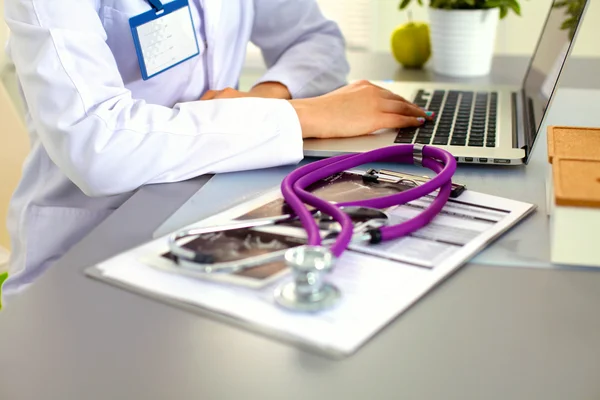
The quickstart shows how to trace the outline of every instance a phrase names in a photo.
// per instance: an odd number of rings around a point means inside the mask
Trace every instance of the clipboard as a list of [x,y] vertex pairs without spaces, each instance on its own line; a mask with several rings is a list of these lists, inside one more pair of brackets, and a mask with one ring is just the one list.
[[[341,289],[343,298],[336,308],[315,314],[301,314],[278,308],[273,297],[273,290],[292,277],[284,277],[281,281],[256,289],[183,276],[166,272],[142,262],[149,255],[162,251],[167,237],[162,237],[114,257],[86,270],[86,276],[155,300],[254,332],[276,340],[329,358],[340,359],[353,355],[398,317],[461,267],[476,254],[534,210],[535,205],[470,191],[466,191],[459,199],[452,199],[442,219],[446,225],[438,229],[454,231],[456,221],[462,221],[464,229],[480,229],[479,233],[465,237],[464,244],[449,252],[431,269],[407,262],[401,262],[357,249],[346,251],[327,279]],[[210,226],[232,220],[252,212],[280,198],[281,194],[276,186],[274,190],[193,225],[198,226]],[[431,242],[430,246],[439,246],[438,237],[441,232],[430,227],[415,237],[401,238],[406,241],[399,245],[399,249],[414,250],[410,255],[420,254],[424,257],[435,257],[431,252],[421,252],[422,247],[414,247],[415,243]],[[401,218],[412,215],[423,203],[395,209],[395,217]]]

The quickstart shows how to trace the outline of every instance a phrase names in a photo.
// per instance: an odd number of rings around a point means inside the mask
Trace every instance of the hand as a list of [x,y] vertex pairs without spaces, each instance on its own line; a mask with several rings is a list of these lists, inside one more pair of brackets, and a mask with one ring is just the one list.
[[426,120],[434,117],[433,113],[427,112],[388,90],[375,85],[367,81],[360,81],[341,88],[322,96],[308,99],[291,100],[290,102],[297,112],[301,125],[303,138],[319,138],[348,137],[364,135],[386,128],[399,128],[423,125]]
[[248,92],[243,92],[229,87],[222,90],[208,90],[199,100],[207,100],[229,98],[252,97],[268,98],[287,99],[285,100],[291,99],[291,95],[286,86],[276,82],[264,82],[255,86]]

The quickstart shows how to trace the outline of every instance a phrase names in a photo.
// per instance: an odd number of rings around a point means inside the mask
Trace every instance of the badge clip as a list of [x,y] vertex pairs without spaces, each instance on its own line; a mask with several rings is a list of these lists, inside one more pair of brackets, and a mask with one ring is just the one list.
[[161,1],[162,0],[148,0],[150,4],[157,12],[157,13],[163,11],[164,7]]

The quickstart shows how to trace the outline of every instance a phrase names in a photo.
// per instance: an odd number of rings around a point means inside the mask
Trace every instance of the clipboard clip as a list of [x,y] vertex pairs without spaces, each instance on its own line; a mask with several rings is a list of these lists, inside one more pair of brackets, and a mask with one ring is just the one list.
[[[378,170],[374,169],[370,169],[362,175],[364,182],[380,183],[383,182],[416,186],[423,184],[431,179],[427,176],[421,176],[404,173],[383,169]],[[466,189],[466,185],[453,182],[452,184],[452,188],[450,197],[455,198],[459,197]]]

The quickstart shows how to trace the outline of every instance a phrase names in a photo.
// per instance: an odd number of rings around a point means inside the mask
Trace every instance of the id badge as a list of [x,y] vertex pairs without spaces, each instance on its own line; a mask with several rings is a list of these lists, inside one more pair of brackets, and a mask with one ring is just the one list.
[[187,60],[199,55],[199,46],[188,0],[175,0],[163,5],[160,0],[149,0],[152,10],[130,18],[129,22],[143,79],[147,80]]

